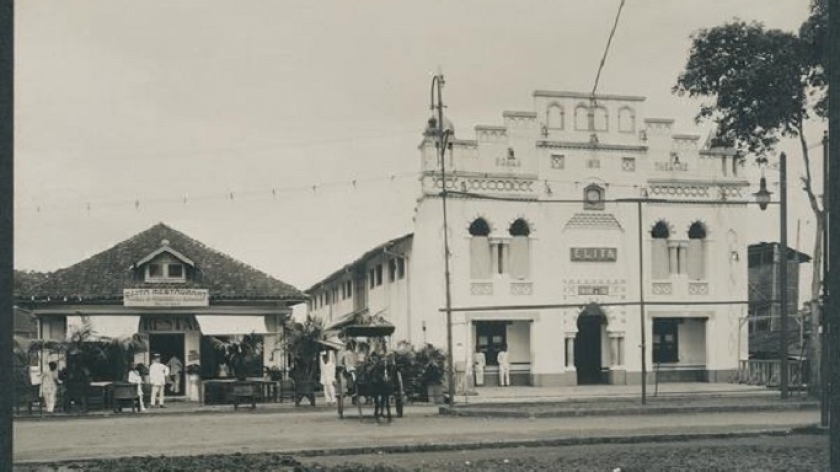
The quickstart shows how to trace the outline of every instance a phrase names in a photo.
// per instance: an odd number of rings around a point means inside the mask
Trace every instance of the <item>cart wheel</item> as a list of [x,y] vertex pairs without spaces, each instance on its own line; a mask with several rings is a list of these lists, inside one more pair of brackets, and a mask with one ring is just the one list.
[[404,391],[401,373],[397,372],[397,390],[395,393],[395,401],[397,417],[402,418],[403,417],[404,399]]
[[337,402],[337,407],[339,418],[343,420],[343,413],[344,393],[344,389],[343,380],[339,375],[338,382],[338,386],[336,398]]

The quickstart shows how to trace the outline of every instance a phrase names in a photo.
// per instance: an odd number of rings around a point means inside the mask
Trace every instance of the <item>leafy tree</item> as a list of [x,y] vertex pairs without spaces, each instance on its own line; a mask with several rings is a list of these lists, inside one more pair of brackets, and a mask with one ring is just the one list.
[[[713,121],[717,126],[712,146],[732,146],[742,152],[754,154],[759,162],[766,162],[768,153],[776,146],[781,138],[793,138],[799,141],[805,173],[801,183],[816,221],[816,229],[813,253],[811,300],[812,311],[817,317],[822,274],[821,265],[823,254],[823,229],[826,223],[825,212],[813,188],[811,161],[804,125],[810,117],[827,117],[828,13],[828,0],[812,0],[810,17],[801,25],[798,34],[764,27],[761,23],[735,20],[723,25],[699,30],[692,35],[692,47],[684,70],[677,79],[673,93],[704,98],[696,121]],[[817,379],[818,369],[812,369],[812,379]]]

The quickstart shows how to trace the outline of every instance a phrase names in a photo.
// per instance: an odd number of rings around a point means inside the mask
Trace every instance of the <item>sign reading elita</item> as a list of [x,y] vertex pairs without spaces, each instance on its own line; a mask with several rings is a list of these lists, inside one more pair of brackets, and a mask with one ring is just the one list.
[[617,248],[601,247],[574,247],[570,249],[571,253],[571,261],[576,262],[616,262],[617,258]]
[[124,306],[129,307],[182,307],[205,306],[209,306],[209,291],[205,289],[156,288],[142,288],[138,289],[124,289]]

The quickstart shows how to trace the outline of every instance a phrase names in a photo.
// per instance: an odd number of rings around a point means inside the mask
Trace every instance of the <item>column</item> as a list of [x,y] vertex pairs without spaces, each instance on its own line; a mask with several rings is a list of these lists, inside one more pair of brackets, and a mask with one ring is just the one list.
[[574,349],[575,339],[576,333],[566,333],[565,343],[566,351],[566,363],[565,365],[566,369],[575,369]]
[[619,338],[617,334],[610,333],[609,337],[610,343],[610,367],[616,367],[620,365],[619,358]]
[[678,244],[678,274],[687,274],[687,249],[688,245],[687,241],[680,241]]
[[669,253],[669,258],[668,256],[669,264],[669,274],[676,274],[679,272],[678,257],[678,243],[676,242],[669,241],[668,247]]

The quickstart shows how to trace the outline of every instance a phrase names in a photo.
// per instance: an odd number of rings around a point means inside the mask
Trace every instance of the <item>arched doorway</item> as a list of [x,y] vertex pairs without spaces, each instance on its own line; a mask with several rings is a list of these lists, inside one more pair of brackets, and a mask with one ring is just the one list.
[[574,356],[578,385],[586,385],[606,383],[601,371],[602,361],[602,336],[603,326],[607,324],[607,319],[602,309],[597,304],[592,303],[583,310],[578,317],[577,324],[577,333],[575,339]]

